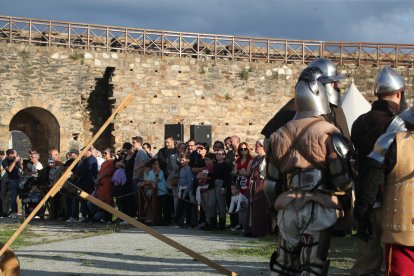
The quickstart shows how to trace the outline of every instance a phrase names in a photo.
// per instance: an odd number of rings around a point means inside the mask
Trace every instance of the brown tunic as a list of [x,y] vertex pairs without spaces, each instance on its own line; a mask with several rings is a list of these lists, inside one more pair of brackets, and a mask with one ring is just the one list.
[[[329,146],[330,136],[335,131],[339,132],[339,130],[333,125],[321,119],[320,115],[314,117],[297,120],[290,120],[287,124],[271,135],[270,140],[272,154],[277,166],[282,173],[288,173],[293,171],[297,168],[304,169],[308,169],[315,168],[315,164],[319,169],[325,169],[327,166],[327,157],[330,152]],[[295,137],[300,133],[302,129],[315,120],[321,120],[305,131],[305,132],[296,143],[296,147],[289,152],[287,152],[292,142],[291,136]],[[312,163],[311,163],[307,160],[312,160]],[[286,158],[282,157],[287,154]]]
[[397,163],[393,169],[387,177],[383,197],[383,220],[382,224],[383,230],[382,239],[384,243],[399,244],[406,246],[414,246],[414,158],[414,132],[402,132],[397,134],[396,138],[397,154]]
[[[292,172],[296,169],[311,169],[316,168],[326,170],[328,155],[333,151],[330,135],[334,132],[340,132],[335,126],[327,122],[319,116],[296,120],[292,120],[270,136],[270,140],[272,152],[272,156],[277,166],[282,173],[288,173]],[[306,192],[288,191],[281,194],[276,201],[274,206],[276,210],[284,209],[289,204],[294,201],[295,208],[300,209],[309,201],[315,201],[328,208],[333,208],[340,209],[336,196],[320,192]],[[314,121],[317,121],[306,130],[297,141],[295,147],[289,151],[292,139],[300,134],[303,129]]]

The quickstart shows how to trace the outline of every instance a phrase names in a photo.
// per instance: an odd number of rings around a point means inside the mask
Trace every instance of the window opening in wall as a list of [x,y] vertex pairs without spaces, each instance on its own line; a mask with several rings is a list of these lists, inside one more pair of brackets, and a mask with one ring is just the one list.
[[[89,112],[89,119],[92,125],[90,130],[92,133],[92,135],[96,134],[100,128],[105,122],[112,113],[113,104],[115,103],[115,99],[113,97],[113,91],[112,76],[115,70],[115,67],[107,67],[102,78],[96,78],[96,85],[94,89],[89,96],[88,101],[87,108]],[[112,133],[114,129],[114,125],[115,124],[111,123],[97,140],[94,145],[98,149],[102,151],[106,148],[111,147],[112,149],[115,143],[115,138]]]

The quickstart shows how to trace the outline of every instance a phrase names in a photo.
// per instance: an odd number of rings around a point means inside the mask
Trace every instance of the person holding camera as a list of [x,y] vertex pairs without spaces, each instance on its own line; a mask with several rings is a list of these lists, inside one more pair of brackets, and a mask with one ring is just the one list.
[[2,162],[2,166],[5,170],[7,174],[8,182],[8,189],[10,193],[11,207],[11,219],[18,219],[17,208],[17,192],[18,194],[19,181],[23,165],[23,161],[20,156],[19,157],[14,149],[8,149],[6,152],[6,158]]

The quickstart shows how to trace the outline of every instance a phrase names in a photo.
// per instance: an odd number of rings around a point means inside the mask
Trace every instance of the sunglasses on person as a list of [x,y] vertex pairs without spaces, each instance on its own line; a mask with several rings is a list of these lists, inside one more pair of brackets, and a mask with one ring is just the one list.
[[202,150],[206,148],[203,147],[197,147],[197,150]]
[[247,151],[249,149],[245,148],[240,148],[240,151]]

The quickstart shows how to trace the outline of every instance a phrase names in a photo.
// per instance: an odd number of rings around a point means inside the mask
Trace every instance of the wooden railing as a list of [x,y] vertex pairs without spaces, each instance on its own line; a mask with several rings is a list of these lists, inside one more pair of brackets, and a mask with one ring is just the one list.
[[42,46],[57,46],[88,49],[99,51],[111,51],[134,52],[142,54],[154,54],[162,56],[170,56],[187,57],[199,59],[219,59],[276,62],[293,63],[308,63],[318,57],[326,57],[338,64],[372,65],[379,66],[383,65],[398,66],[414,66],[414,44],[396,44],[352,42],[331,42],[302,40],[304,41],[267,38],[257,38],[238,36],[178,32],[109,26],[56,21],[52,21],[6,16],[0,16],[0,41],[12,43],[25,43]]

